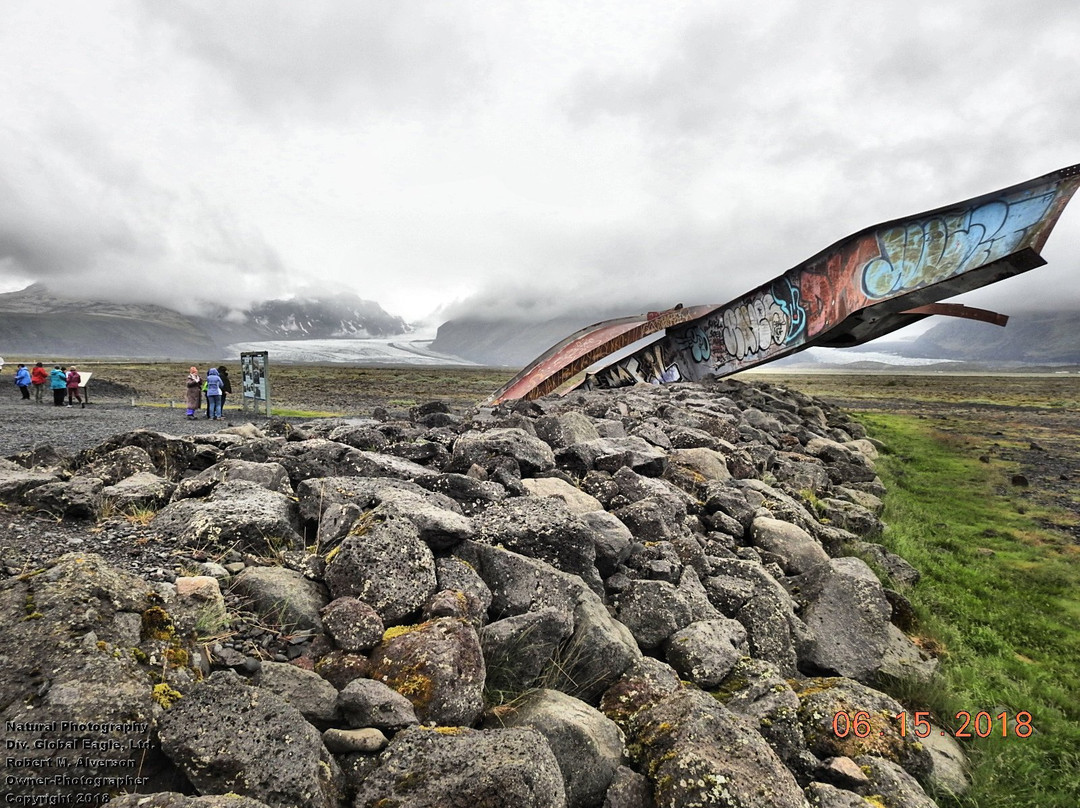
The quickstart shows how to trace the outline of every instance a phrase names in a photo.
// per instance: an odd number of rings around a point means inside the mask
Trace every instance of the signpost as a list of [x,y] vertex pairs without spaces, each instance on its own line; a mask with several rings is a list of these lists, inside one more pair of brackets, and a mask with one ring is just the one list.
[[258,352],[241,352],[242,389],[242,409],[244,413],[264,411],[266,416],[271,415],[268,351]]

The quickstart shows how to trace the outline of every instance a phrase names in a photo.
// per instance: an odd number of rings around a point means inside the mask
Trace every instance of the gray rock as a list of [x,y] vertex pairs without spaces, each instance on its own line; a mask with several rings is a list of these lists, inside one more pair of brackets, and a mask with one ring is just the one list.
[[255,681],[258,686],[275,694],[299,710],[309,722],[318,726],[328,726],[337,719],[338,691],[327,681],[315,673],[290,664],[263,660]]
[[235,579],[234,590],[251,601],[255,610],[266,620],[288,631],[322,632],[322,622],[318,612],[330,601],[323,586],[306,578],[296,571],[280,567],[248,567]]
[[451,467],[454,471],[467,469],[474,464],[487,468],[492,467],[496,458],[506,456],[517,462],[523,476],[532,476],[555,467],[555,457],[550,447],[542,440],[518,428],[490,430],[486,432],[471,432],[463,434],[455,441],[451,463]]
[[499,544],[514,552],[545,561],[560,570],[579,576],[594,592],[603,593],[603,585],[595,565],[595,546],[593,533],[585,523],[571,513],[564,504],[554,499],[525,497],[511,499],[491,506],[476,518],[476,541],[485,543]]
[[570,512],[578,516],[583,516],[591,512],[603,512],[603,505],[594,497],[558,478],[550,477],[526,479],[521,483],[531,496],[553,498],[562,502]]
[[464,595],[468,617],[475,627],[479,628],[487,622],[487,614],[492,602],[492,592],[484,581],[470,565],[459,558],[451,556],[436,559],[436,571],[437,585],[439,589],[460,592]]
[[751,524],[750,535],[754,545],[779,556],[785,573],[796,575],[809,570],[818,564],[829,561],[829,557],[818,541],[803,529],[791,523],[767,517],[756,517]]
[[929,724],[929,735],[921,741],[930,756],[930,770],[926,778],[927,784],[937,791],[956,796],[962,796],[970,789],[969,764],[963,749],[950,734],[934,724]]
[[437,473],[429,468],[391,455],[362,451],[335,441],[316,438],[309,440],[288,442],[276,450],[268,459],[278,462],[285,467],[294,486],[307,479],[329,477],[385,477],[408,480]]
[[303,547],[304,543],[298,531],[299,526],[295,503],[286,495],[271,491],[255,483],[237,480],[219,484],[206,501],[188,499],[172,503],[154,515],[152,526],[162,536],[183,546],[233,548],[262,555],[271,555],[282,550]]
[[491,700],[506,701],[534,687],[543,686],[545,679],[551,680],[561,661],[559,656],[564,643],[572,636],[574,627],[572,615],[565,611],[549,607],[489,623],[478,633],[487,671],[485,686]]
[[866,564],[857,558],[847,557],[831,560],[792,580],[793,586],[797,587],[799,601],[803,604],[802,617],[814,636],[800,654],[800,661],[814,670],[839,674],[865,682],[871,681],[881,667],[888,644],[891,610],[880,583]]
[[937,803],[928,797],[916,779],[897,764],[889,760],[871,755],[865,755],[855,758],[855,762],[866,771],[870,783],[862,790],[865,795],[879,795],[890,808],[938,808]]
[[350,728],[374,728],[394,732],[419,723],[412,702],[400,693],[382,682],[371,679],[359,678],[347,684],[337,695],[336,708]]
[[650,542],[668,540],[686,534],[685,518],[686,510],[684,505],[671,499],[650,496],[639,500],[617,510],[615,514],[639,541]]
[[27,505],[57,516],[77,518],[92,518],[96,516],[101,503],[101,492],[104,486],[100,479],[93,477],[75,477],[68,481],[57,481],[49,474],[49,480],[39,484],[30,485],[25,482],[30,478],[45,476],[32,472],[21,471],[8,473],[9,482],[14,476],[20,481],[13,484],[17,490],[22,489],[21,498]]
[[654,580],[633,580],[619,595],[615,615],[630,630],[641,649],[648,650],[657,648],[676,632],[688,626],[693,619],[693,611],[688,598],[675,586],[664,581]]
[[590,808],[601,802],[622,759],[623,737],[617,725],[598,711],[581,701],[557,691],[540,689],[532,692],[497,712],[488,722],[488,726],[527,727],[534,729],[546,738],[562,773],[568,808]]
[[371,654],[369,676],[388,685],[406,697],[413,705],[417,717],[421,722],[447,726],[471,726],[478,718],[483,708],[482,693],[486,675],[484,658],[476,631],[467,621],[450,618],[440,618],[400,632],[389,632]]
[[334,754],[373,753],[382,750],[388,743],[386,736],[379,730],[373,727],[345,730],[337,728],[332,728],[324,731],[322,736],[323,742],[327,749]]
[[718,619],[694,622],[672,634],[666,644],[666,657],[668,662],[686,679],[704,689],[714,689],[719,685],[746,651],[746,631],[739,622],[722,617]]
[[561,772],[546,740],[540,733],[530,729],[504,729],[480,731],[463,729],[453,734],[445,734],[417,728],[398,733],[383,752],[381,765],[362,781],[353,804],[358,808],[394,805],[410,808],[478,808],[485,805],[521,808],[566,808],[566,799]]
[[87,463],[78,466],[73,475],[74,477],[85,476],[100,479],[105,486],[113,485],[139,472],[156,474],[156,469],[150,456],[143,448],[136,446],[124,446],[108,452]]
[[554,449],[562,449],[577,443],[598,439],[600,436],[592,420],[580,412],[571,411],[554,415],[547,415],[536,419],[535,426],[538,437],[547,443]]
[[604,580],[614,573],[618,565],[624,562],[630,556],[633,533],[614,515],[603,510],[580,514],[580,518],[592,531],[597,570]]
[[217,672],[193,687],[160,718],[159,733],[163,750],[184,772],[193,785],[202,792],[232,792],[264,801],[271,806],[336,808],[343,798],[341,769],[322,743],[320,734],[296,708],[268,690],[251,687],[232,672]]
[[655,803],[652,797],[652,789],[647,777],[634,771],[626,766],[620,766],[614,774],[603,803],[602,808],[655,808]]
[[817,508],[820,517],[841,528],[861,537],[868,538],[877,536],[882,533],[884,526],[880,519],[872,512],[866,508],[846,500],[833,498],[823,498],[818,501]]
[[814,782],[807,787],[806,794],[812,808],[867,808],[868,802],[854,792],[841,789],[827,783]]
[[867,542],[857,542],[852,545],[853,550],[879,567],[898,585],[902,587],[913,587],[920,578],[920,573],[902,557],[891,552],[879,544]]
[[0,458],[0,501],[17,503],[25,501],[26,494],[34,488],[51,483],[55,483],[58,479],[55,474],[43,471],[28,470],[13,462]]
[[[874,755],[887,758],[897,763],[914,776],[924,778],[931,768],[930,755],[913,731],[913,718],[909,712],[906,721],[907,733],[901,733],[901,724],[897,717],[905,710],[900,704],[885,694],[849,679],[835,677],[811,679],[797,684],[794,689],[799,699],[799,718],[809,750],[820,758],[847,757],[857,760],[860,755]],[[854,732],[854,722],[860,713],[867,723],[865,737],[859,738]],[[851,724],[849,728],[844,727],[843,718],[837,719],[838,713],[845,713]]]
[[418,529],[408,520],[397,518],[371,522],[361,518],[326,566],[324,579],[333,597],[352,596],[359,598],[375,609],[385,624],[395,624],[418,611],[436,590],[435,562],[431,549],[420,539]]
[[602,712],[624,730],[628,728],[630,720],[641,711],[657,704],[683,687],[677,672],[670,666],[652,657],[641,657],[630,665],[602,696],[599,706]]
[[114,484],[105,487],[99,492],[102,502],[125,513],[139,508],[154,509],[168,502],[174,491],[176,484],[151,472],[145,471],[136,473]]
[[448,549],[461,542],[473,538],[474,526],[471,519],[457,512],[456,505],[451,509],[436,504],[431,501],[436,495],[425,491],[423,496],[410,491],[389,489],[382,492],[381,497],[382,501],[377,509],[378,513],[409,520],[416,526],[420,539],[436,551]]
[[760,660],[743,658],[736,664],[718,690],[718,696],[732,712],[749,719],[777,754],[795,774],[806,778],[820,765],[807,749],[800,720],[798,716],[799,700],[792,688],[776,666]]
[[384,630],[383,621],[372,607],[355,597],[343,596],[328,603],[320,612],[324,629],[339,649],[352,652],[368,651],[381,640]]
[[183,480],[176,488],[172,498],[178,500],[190,497],[201,497],[209,495],[218,485],[229,480],[243,480],[257,484],[269,490],[292,496],[294,491],[285,468],[280,463],[259,463],[236,459],[225,459],[194,476]]
[[641,438],[632,436],[603,438],[576,443],[560,453],[560,464],[564,463],[573,471],[582,472],[593,469],[615,473],[619,468],[627,467],[639,474],[655,477],[661,476],[668,467],[667,453]]

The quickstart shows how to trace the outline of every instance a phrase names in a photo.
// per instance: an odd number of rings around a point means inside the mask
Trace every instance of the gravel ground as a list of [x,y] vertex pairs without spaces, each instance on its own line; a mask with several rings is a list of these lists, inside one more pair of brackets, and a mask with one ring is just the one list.
[[115,434],[141,429],[149,429],[177,436],[213,432],[226,426],[250,421],[258,424],[267,421],[265,416],[243,414],[239,408],[225,410],[226,421],[210,421],[204,417],[205,410],[194,420],[187,420],[184,408],[131,406],[130,401],[95,397],[93,402],[83,407],[55,407],[50,401],[40,404],[8,396],[0,401],[0,457],[5,457],[46,444],[68,455],[95,445]]

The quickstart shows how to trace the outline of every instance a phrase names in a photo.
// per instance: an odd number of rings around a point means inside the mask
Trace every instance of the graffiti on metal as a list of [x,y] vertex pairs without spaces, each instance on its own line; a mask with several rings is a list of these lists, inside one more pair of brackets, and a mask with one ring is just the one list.
[[[647,326],[633,326],[619,342],[594,339],[587,352],[576,346],[578,334],[558,344],[514,378],[518,382],[495,393],[493,401],[541,395],[552,390],[608,351],[607,355],[648,333],[664,333],[634,353],[594,367],[582,383],[584,387],[616,387],[640,382],[663,383],[726,375],[816,345],[857,345],[934,314],[960,314],[962,307],[931,307],[937,301],[1015,275],[1045,263],[1038,254],[1080,181],[1080,166],[1073,166],[1010,188],[916,216],[872,227],[848,237],[770,282],[726,304],[685,310],[680,307],[647,317]],[[592,334],[603,333],[604,323],[586,330]],[[978,318],[994,322],[992,312]]]

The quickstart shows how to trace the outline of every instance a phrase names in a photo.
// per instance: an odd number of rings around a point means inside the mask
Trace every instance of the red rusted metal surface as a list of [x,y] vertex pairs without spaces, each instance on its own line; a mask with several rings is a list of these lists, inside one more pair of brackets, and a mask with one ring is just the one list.
[[[936,313],[993,320],[1001,315],[953,306],[938,307],[938,301],[1017,275],[1046,263],[1038,253],[1080,183],[1079,164],[999,191],[927,212],[870,227],[840,241],[775,279],[726,304],[673,309],[652,318],[642,315],[599,323],[570,336],[535,360],[489,400],[493,403],[518,398],[531,399],[550,392],[591,366],[583,387],[615,387],[639,382],[664,383],[727,375],[813,346],[840,347],[859,345]],[[610,356],[652,333],[658,337],[626,356]]]

